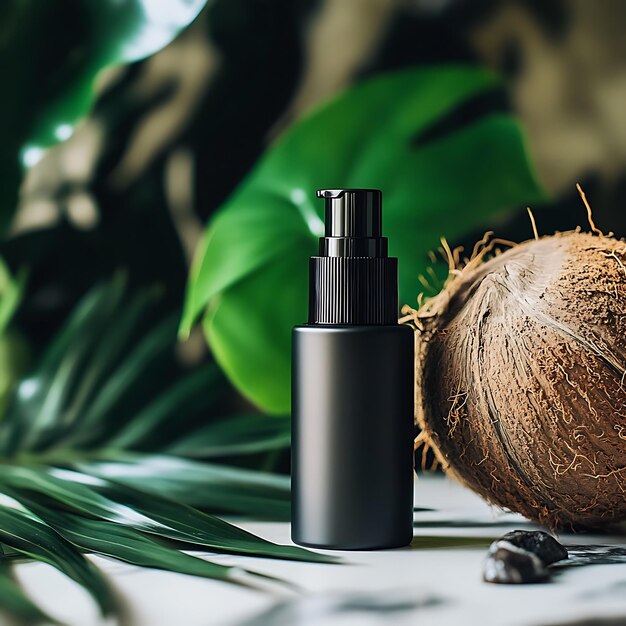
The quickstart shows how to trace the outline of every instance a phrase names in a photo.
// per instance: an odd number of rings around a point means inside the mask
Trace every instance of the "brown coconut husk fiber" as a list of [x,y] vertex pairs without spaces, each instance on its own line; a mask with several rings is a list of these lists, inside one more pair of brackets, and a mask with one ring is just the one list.
[[453,250],[447,250],[451,265],[450,278],[441,293],[417,310],[404,309],[416,329],[416,419],[422,430],[419,441],[432,448],[444,469],[493,504],[518,512],[552,528],[567,526],[594,526],[626,519],[626,242],[602,234],[595,226],[589,214],[592,233],[573,231],[526,241],[486,260],[496,243],[487,236],[477,246],[470,261],[460,269]]

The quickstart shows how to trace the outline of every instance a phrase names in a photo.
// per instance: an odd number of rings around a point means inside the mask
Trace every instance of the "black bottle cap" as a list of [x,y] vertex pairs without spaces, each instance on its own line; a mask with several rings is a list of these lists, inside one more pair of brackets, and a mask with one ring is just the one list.
[[375,189],[326,189],[317,191],[317,196],[325,199],[325,236],[320,239],[319,256],[311,258],[310,270],[309,322],[313,324],[382,325],[397,323],[397,259],[388,257],[387,250],[387,239],[382,236],[382,192]]

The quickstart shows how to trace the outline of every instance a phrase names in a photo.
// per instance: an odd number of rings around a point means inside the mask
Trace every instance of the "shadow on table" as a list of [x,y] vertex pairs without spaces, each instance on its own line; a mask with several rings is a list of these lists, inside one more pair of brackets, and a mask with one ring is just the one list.
[[541,528],[536,524],[530,521],[510,520],[503,519],[494,521],[486,520],[471,520],[458,519],[454,520],[417,520],[413,522],[414,528],[485,528],[494,527],[492,528],[508,527],[526,527],[536,529]]
[[456,536],[421,536],[419,535],[414,537],[408,547],[398,549],[401,550],[429,549],[480,548],[486,548],[498,537],[478,537]]
[[593,617],[567,622],[558,622],[539,625],[542,626],[626,626],[626,616],[619,616],[615,617]]
[[366,614],[370,616],[374,614],[381,619],[393,619],[418,610],[436,608],[450,603],[445,598],[412,590],[389,590],[377,592],[376,596],[371,593],[329,593],[308,595],[277,603],[266,611],[240,622],[236,626],[303,626],[317,626],[335,618],[354,618]]

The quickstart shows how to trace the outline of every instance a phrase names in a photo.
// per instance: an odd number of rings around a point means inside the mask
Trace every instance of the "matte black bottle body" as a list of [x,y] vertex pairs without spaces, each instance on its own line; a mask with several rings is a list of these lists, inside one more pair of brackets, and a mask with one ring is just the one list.
[[325,236],[320,239],[319,255],[310,258],[309,324],[294,328],[292,364],[292,538],[298,544],[333,549],[373,549],[407,545],[412,537],[413,495],[413,429],[414,341],[412,329],[397,324],[397,259],[387,256],[387,239],[382,236],[381,194],[380,190],[320,190],[317,195],[326,199]]
[[292,477],[292,538],[298,544],[333,549],[371,549],[403,546],[411,542],[413,530],[413,330],[399,325],[351,326],[305,325],[293,330]]

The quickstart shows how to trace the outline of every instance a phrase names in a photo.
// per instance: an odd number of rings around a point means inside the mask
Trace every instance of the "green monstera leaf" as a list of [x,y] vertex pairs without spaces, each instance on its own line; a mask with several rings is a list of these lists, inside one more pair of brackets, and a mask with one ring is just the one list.
[[199,314],[204,311],[203,329],[217,359],[236,386],[256,404],[271,413],[286,414],[290,406],[290,327],[306,320],[308,256],[316,253],[317,239],[323,233],[322,203],[314,197],[316,188],[373,187],[383,190],[383,222],[392,255],[400,257],[400,302],[414,303],[420,289],[418,277],[430,264],[426,252],[438,245],[441,235],[454,239],[484,225],[495,215],[544,197],[531,170],[519,123],[508,113],[489,113],[449,132],[434,132],[432,128],[468,102],[500,88],[497,76],[479,68],[454,66],[411,69],[376,77],[351,89],[290,128],[269,151],[209,225],[191,271],[181,335],[186,334]]

